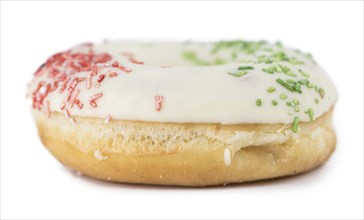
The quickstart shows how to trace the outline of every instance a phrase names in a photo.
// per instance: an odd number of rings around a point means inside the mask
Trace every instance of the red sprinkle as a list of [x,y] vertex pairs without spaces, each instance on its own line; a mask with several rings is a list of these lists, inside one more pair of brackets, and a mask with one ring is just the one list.
[[65,81],[67,78],[67,74],[63,73],[64,74],[59,75],[57,79],[55,80],[58,81]]
[[89,89],[91,88],[92,84],[92,73],[91,73],[87,76],[86,83],[86,88]]
[[122,52],[121,55],[129,57],[133,57],[135,55],[133,53],[127,52]]
[[62,102],[61,106],[60,107],[61,110],[64,110],[66,105],[66,102]]
[[48,93],[55,91],[58,87],[58,83],[59,82],[55,81],[54,80],[52,88],[49,83],[48,85],[51,87],[48,89]]
[[42,110],[41,109],[43,105],[43,102],[46,97],[48,94],[51,86],[49,85],[51,84],[46,84],[45,81],[42,81],[38,83],[37,87],[32,93],[32,101],[33,101],[32,105],[34,109]]
[[38,93],[39,90],[45,83],[46,82],[42,81],[38,83],[37,88],[33,91],[32,95],[33,97],[37,94],[35,93]]
[[43,71],[46,64],[45,62],[44,64],[43,64],[38,68],[34,74],[35,77],[40,77],[38,76],[43,75],[44,71]]
[[100,74],[97,79],[97,82],[101,83],[105,77],[105,75],[104,74]]
[[47,107],[46,105],[47,117],[50,118],[51,117],[50,104],[48,100],[46,103]]
[[80,91],[78,88],[73,94],[73,95],[69,102],[70,104],[70,106],[72,109],[75,103],[75,101]]
[[[48,94],[58,90],[58,92],[62,94],[67,88],[67,96],[60,106],[61,110],[65,111],[66,117],[71,118],[69,114],[68,106],[72,108],[76,104],[80,110],[83,108],[83,103],[77,98],[82,89],[77,89],[79,83],[85,81],[87,89],[91,88],[94,82],[96,89],[105,78],[107,75],[99,73],[98,65],[106,67],[110,67],[110,63],[112,59],[112,55],[105,53],[94,53],[93,46],[91,43],[84,43],[76,48],[84,47],[87,52],[76,52],[72,49],[59,53],[53,55],[35,71],[35,78],[42,76],[47,79],[44,81],[40,81],[35,89],[30,93],[32,101],[32,105],[34,109],[43,110],[44,108],[49,116],[50,114],[50,105],[49,101],[44,101]],[[90,98],[90,105],[96,107],[96,100],[102,96],[102,93],[98,93]],[[80,77],[78,74],[82,72],[88,72],[85,77]],[[115,61],[113,65],[120,69],[119,62]],[[130,70],[125,67],[121,67],[121,69]],[[117,75],[116,73],[110,76]]]
[[155,98],[155,105],[156,105],[155,109],[156,111],[160,111],[162,106],[163,100],[164,102],[164,97],[162,96],[156,95]]
[[76,121],[74,117],[71,117],[71,116],[68,109],[65,109],[64,111],[65,117],[71,121],[71,122],[76,123]]
[[65,116],[67,119],[71,119],[69,118],[71,117],[69,112],[68,109],[66,109],[64,110]]
[[98,93],[94,95],[89,98],[89,102],[92,107],[95,108],[97,107],[96,100],[103,96],[103,93]]
[[105,53],[101,54],[94,55],[94,59],[93,59],[95,63],[104,63],[110,61],[112,58],[109,54]]
[[92,68],[91,76],[92,74],[92,76],[96,76],[98,72],[98,68],[97,65],[94,64]]
[[110,74],[109,72],[109,77],[116,77],[118,75],[117,72],[111,72]]
[[129,58],[129,61],[136,64],[144,64],[144,62],[140,61],[137,60],[133,58]]
[[74,90],[78,83],[79,82],[78,77],[75,77],[72,81],[70,86],[69,87],[68,91]]
[[59,93],[63,93],[67,86],[68,81],[69,83],[69,78],[67,78],[65,82],[63,84],[60,90],[59,89]]
[[111,119],[112,119],[111,116],[107,116],[105,120],[106,125],[107,124],[110,123]]
[[81,44],[80,45],[80,46],[91,47],[93,46],[93,43],[91,42],[86,42]]
[[90,101],[90,105],[94,108],[98,107],[97,106],[96,102],[92,101]]
[[67,98],[67,102],[69,102],[74,91],[73,89],[71,90],[70,90],[68,95]]
[[118,61],[115,61],[112,63],[112,67],[117,67],[115,68],[119,67],[119,65]]
[[56,75],[60,74],[60,71],[56,69],[54,69],[48,73],[48,77],[52,78],[58,76]]
[[91,102],[96,100],[103,96],[103,93],[98,93],[94,95],[89,98],[90,103]]
[[83,103],[78,100],[75,100],[75,103],[81,111],[82,107],[83,109]]
[[132,70],[124,66],[119,66],[119,69],[128,73],[132,71]]

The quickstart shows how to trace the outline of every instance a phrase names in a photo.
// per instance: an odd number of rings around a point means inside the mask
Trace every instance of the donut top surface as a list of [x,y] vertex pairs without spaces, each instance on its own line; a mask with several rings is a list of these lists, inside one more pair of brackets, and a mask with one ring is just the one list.
[[111,120],[131,120],[161,122],[238,124],[243,123],[280,123],[293,124],[293,130],[297,130],[298,121],[312,121],[329,110],[336,101],[336,91],[330,79],[323,69],[315,62],[311,55],[294,49],[285,48],[278,42],[274,44],[263,41],[248,41],[236,40],[204,43],[194,42],[157,42],[153,43],[116,41],[97,44],[86,43],[52,56],[35,72],[34,78],[28,87],[28,95],[32,100],[32,107],[36,110],[42,111],[50,117],[52,112],[64,112],[66,117],[74,121],[73,116],[79,116],[103,118],[107,123]]

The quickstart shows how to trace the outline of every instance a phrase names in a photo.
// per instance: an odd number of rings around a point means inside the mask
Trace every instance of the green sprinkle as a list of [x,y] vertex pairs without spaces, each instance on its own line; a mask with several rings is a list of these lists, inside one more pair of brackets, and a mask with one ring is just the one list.
[[292,102],[286,102],[287,107],[288,106],[292,106],[293,105]]
[[252,66],[240,66],[239,65],[238,70],[252,70],[255,68]]
[[280,97],[281,100],[285,100],[287,97],[287,95],[285,94],[281,94]]
[[236,69],[240,71],[230,72],[228,74],[236,77],[240,77],[247,74],[248,72],[245,70],[252,70],[255,68],[251,66],[241,66]]
[[261,50],[269,52],[273,52],[273,49],[271,48],[264,48]]
[[262,70],[265,72],[272,74],[276,72],[277,70],[278,69],[274,66],[270,66],[270,67],[263,68]]
[[267,90],[267,92],[272,93],[277,89],[274,87],[269,87]]
[[313,55],[310,53],[306,53],[306,57],[309,59],[313,60]]
[[295,83],[293,87],[294,91],[299,92],[297,93],[302,93],[302,91],[299,83]]
[[237,52],[233,51],[235,52],[232,52],[231,57],[233,60],[237,60],[236,59],[238,56]]
[[286,66],[279,64],[275,62],[277,66],[276,69],[277,67],[278,72],[282,72],[287,75],[291,76],[296,77],[297,75],[291,71],[291,69]]
[[311,75],[306,72],[304,72],[300,69],[298,69],[298,70],[302,76],[307,77],[307,78]]
[[299,112],[300,110],[298,106],[297,105],[294,109],[295,112]]
[[296,99],[295,99],[291,102],[295,105],[299,105],[299,101]]
[[315,103],[318,104],[319,102],[318,98],[315,98]]
[[297,115],[294,119],[293,123],[292,130],[294,133],[297,133],[298,129],[299,122],[299,118]]
[[[260,63],[265,63],[269,64],[275,62],[279,62],[286,61],[294,65],[303,64],[304,64],[304,62],[294,57],[288,57],[287,54],[281,51],[277,52],[273,52],[272,50],[268,50],[263,48],[262,50],[271,52],[273,53],[269,55],[261,55],[257,57],[257,62]],[[283,67],[283,69],[286,69],[287,71],[287,68]],[[280,71],[282,68],[282,67],[281,66]]]
[[307,111],[308,115],[309,115],[310,121],[314,121],[315,120],[314,113],[313,109],[311,108],[310,107]]
[[308,88],[313,88],[315,86],[313,84],[309,82],[307,85]]
[[258,55],[256,62],[259,63],[264,63],[269,64],[273,62],[273,59],[270,57],[266,55],[260,55],[259,57]]
[[287,61],[290,63],[294,65],[304,64],[304,62],[295,58],[296,57],[292,57]]
[[298,49],[296,49],[293,51],[299,54],[302,54],[302,51]]
[[266,44],[266,42],[264,41],[247,41],[237,40],[234,40],[230,41],[224,41],[216,42],[213,49],[211,51],[212,54],[214,54],[223,49],[238,49],[248,54],[253,54],[261,49],[262,46]]
[[305,79],[301,80],[298,81],[299,84],[308,86],[309,82],[309,80]]
[[228,72],[228,74],[236,77],[240,77],[245,75],[249,72],[245,71],[240,71],[236,72]]
[[321,98],[323,99],[325,95],[325,93],[323,89],[321,87],[318,91]]
[[319,87],[316,85],[314,85],[314,88],[316,92],[319,92]]
[[272,100],[272,104],[275,106],[278,104],[276,100]]
[[211,64],[205,61],[199,59],[196,53],[192,51],[183,51],[182,54],[183,58],[187,60],[196,64],[197,65],[203,65],[201,66],[211,65]]
[[296,77],[297,75],[290,70],[286,70],[288,71],[284,71],[285,74],[291,76]]
[[226,61],[220,58],[219,58],[215,59],[215,61],[213,63],[209,64],[206,65],[219,65],[227,63],[226,62]]
[[286,82],[279,78],[276,80],[276,81],[284,87],[290,91],[293,92],[296,90],[290,85]]
[[272,57],[275,59],[273,60],[280,61],[289,61],[289,59],[285,53],[281,51],[279,52],[275,52],[277,53],[272,54]]
[[281,42],[280,41],[277,41],[276,43],[275,41],[275,45],[278,47],[282,48],[283,46]]
[[262,100],[261,99],[257,99],[256,102],[256,103],[257,106],[261,106],[262,104]]

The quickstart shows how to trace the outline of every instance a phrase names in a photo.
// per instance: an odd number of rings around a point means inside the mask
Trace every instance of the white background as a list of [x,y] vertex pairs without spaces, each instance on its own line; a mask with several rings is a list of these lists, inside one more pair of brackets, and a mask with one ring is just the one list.
[[[135,2],[1,2],[1,217],[7,219],[16,218],[35,219],[70,218],[177,218],[199,217],[212,218],[348,218],[363,218],[363,2],[287,2]],[[338,89],[340,97],[335,110],[335,125],[338,137],[337,150],[325,165],[309,173],[291,178],[215,188],[178,188],[105,183],[76,175],[63,167],[45,150],[38,138],[35,126],[31,118],[29,104],[25,99],[26,83],[30,81],[35,70],[51,54],[85,41],[99,41],[105,38],[179,39],[209,40],[238,38],[281,40],[287,45],[312,52],[317,60],[331,75]]]

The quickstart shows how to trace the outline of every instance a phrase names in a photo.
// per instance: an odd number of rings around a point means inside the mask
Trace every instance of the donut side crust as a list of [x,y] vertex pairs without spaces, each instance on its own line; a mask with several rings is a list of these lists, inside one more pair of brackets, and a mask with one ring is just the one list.
[[88,176],[104,180],[116,182],[163,185],[200,186],[218,185],[267,179],[297,174],[310,170],[324,163],[330,156],[335,149],[336,141],[335,133],[331,125],[332,109],[312,122],[300,122],[298,133],[293,133],[291,125],[281,124],[247,124],[227,125],[204,123],[199,124],[179,123],[166,123],[135,121],[113,120],[106,124],[104,119],[83,117],[74,117],[75,122],[70,121],[62,113],[52,112],[50,119],[42,112],[32,110],[41,140],[48,150],[63,164]]

